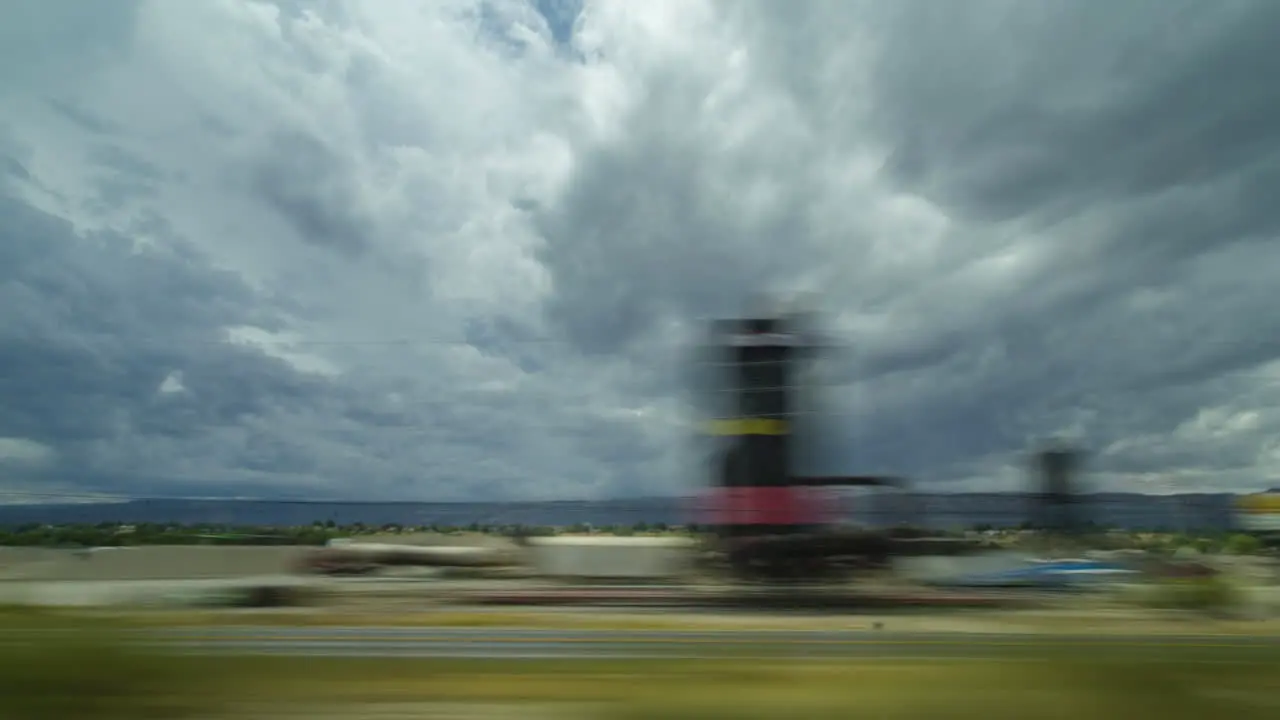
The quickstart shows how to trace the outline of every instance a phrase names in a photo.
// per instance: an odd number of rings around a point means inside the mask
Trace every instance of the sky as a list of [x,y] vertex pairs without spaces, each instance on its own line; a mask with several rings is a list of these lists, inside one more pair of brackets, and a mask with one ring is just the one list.
[[808,298],[841,348],[812,368],[824,420],[814,462],[825,472],[897,474],[937,490],[1022,490],[1028,449],[1048,436],[1070,439],[1086,451],[1089,488],[1148,492],[1257,490],[1280,483],[1280,202],[1279,3],[1268,0],[1033,1],[693,0],[6,0],[0,4],[0,492],[385,500],[583,499],[689,493],[702,481],[688,374],[689,346],[708,318],[736,316],[760,296]]

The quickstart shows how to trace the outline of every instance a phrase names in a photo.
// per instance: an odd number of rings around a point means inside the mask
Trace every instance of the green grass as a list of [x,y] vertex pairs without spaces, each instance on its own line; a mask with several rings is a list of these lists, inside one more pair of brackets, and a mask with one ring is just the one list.
[[1149,607],[1162,608],[1210,613],[1221,613],[1229,610],[1239,604],[1241,591],[1227,579],[1220,576],[1204,578],[1175,579],[1153,584],[1148,588],[1148,592],[1141,597],[1141,601]]
[[177,658],[145,650],[121,641],[122,628],[112,623],[71,619],[59,614],[10,610],[0,614],[0,718],[7,720],[125,720],[164,719],[179,720],[205,713],[230,697],[229,674],[207,671],[200,658]]
[[138,625],[189,628],[241,626],[316,628],[333,627],[500,628],[516,627],[613,631],[668,631],[748,628],[763,629],[869,629],[878,620],[895,629],[943,630],[956,627],[1058,634],[1113,632],[1148,634],[1201,632],[1213,634],[1252,635],[1280,633],[1280,620],[1234,620],[1201,613],[1180,615],[1175,619],[1151,613],[1136,614],[1132,617],[1093,616],[1088,613],[1048,614],[985,611],[912,613],[815,617],[776,615],[678,615],[612,613],[570,613],[533,611],[471,612],[461,610],[380,611],[322,610],[314,611],[261,611],[175,610],[112,611],[105,616]]
[[908,718],[1161,718],[1167,720],[1231,717],[1240,720],[1275,718],[1280,690],[1272,663],[1204,666],[1189,662],[1149,664],[1062,658],[1037,662],[879,663],[718,661],[648,662],[557,662],[535,667],[526,663],[395,660],[239,659],[134,662],[109,670],[108,677],[86,682],[95,664],[60,666],[51,683],[32,685],[28,671],[17,684],[5,681],[0,715],[14,720],[102,718],[184,718],[231,712],[229,702],[337,708],[385,702],[476,702],[518,705],[567,702],[600,704],[605,720],[756,718],[800,717],[817,720],[853,717]]
[[234,717],[234,706],[245,703],[332,708],[379,702],[601,703],[604,720],[714,720],[720,718],[803,718],[810,720],[863,717],[887,720],[937,717],[1034,720],[1049,718],[1271,719],[1280,716],[1280,653],[1271,650],[1201,647],[1153,650],[1020,648],[990,659],[941,661],[745,659],[691,660],[579,660],[532,663],[523,661],[177,656],[124,643],[127,624],[39,611],[0,612],[0,718],[7,720],[126,720]]

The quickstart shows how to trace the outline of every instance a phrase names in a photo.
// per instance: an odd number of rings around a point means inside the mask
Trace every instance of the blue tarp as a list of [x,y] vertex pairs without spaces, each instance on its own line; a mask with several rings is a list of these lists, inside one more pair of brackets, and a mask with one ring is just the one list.
[[1107,580],[1133,574],[1137,571],[1116,564],[1089,560],[1063,560],[1061,561],[1035,562],[1026,566],[1007,570],[956,577],[942,581],[938,584],[957,586],[1057,585],[1066,585]]

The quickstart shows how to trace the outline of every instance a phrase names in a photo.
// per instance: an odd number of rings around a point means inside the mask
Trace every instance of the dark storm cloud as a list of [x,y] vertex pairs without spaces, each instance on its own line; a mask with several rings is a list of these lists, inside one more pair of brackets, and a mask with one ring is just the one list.
[[371,219],[353,204],[356,194],[350,184],[352,174],[343,159],[317,139],[297,132],[282,132],[276,134],[265,154],[259,161],[259,167],[254,179],[254,187],[275,211],[290,224],[303,242],[338,252],[350,258],[360,257],[369,250]]
[[551,369],[548,354],[550,339],[533,334],[527,326],[514,318],[501,316],[488,316],[468,319],[464,324],[464,342],[486,354],[506,358],[513,362],[525,373],[537,373]]
[[297,409],[314,409],[329,390],[324,381],[298,372],[281,360],[265,356],[248,349],[235,350],[213,345],[205,353],[199,348],[188,350],[180,367],[185,392],[173,397],[160,396],[152,391],[135,413],[135,428],[142,434],[178,434],[187,435],[214,427],[237,426],[250,418],[267,416],[273,410],[281,406]]
[[26,164],[30,161],[30,149],[18,142],[11,129],[0,121],[0,192],[6,184],[31,182],[34,178]]
[[938,4],[907,1],[886,39],[876,88],[882,127],[896,148],[896,158],[889,168],[898,179],[981,219],[1002,219],[1048,209],[1066,213],[1086,206],[1224,179],[1230,181],[1276,154],[1275,127],[1280,118],[1280,90],[1272,80],[1280,67],[1273,40],[1280,27],[1280,5],[1262,0],[1206,4],[1140,1],[1113,4],[1063,2]]
[[0,156],[0,174],[20,180],[31,180],[32,176],[25,166],[18,160],[10,156]]
[[122,174],[130,175],[136,180],[154,183],[164,180],[166,175],[161,169],[138,154],[118,145],[108,144],[102,144],[92,149],[89,155],[89,160],[102,168]]
[[96,192],[84,202],[84,206],[92,211],[111,212],[119,208],[131,206],[136,201],[154,197],[162,183],[172,180],[160,169],[137,154],[117,145],[103,144],[92,149],[88,154],[88,159],[95,171],[91,180]]
[[[44,473],[51,480],[56,480],[59,487],[73,487],[106,494],[110,496],[146,499],[163,498],[264,498],[288,500],[319,500],[344,496],[327,495],[322,489],[290,487],[281,483],[279,479],[235,477],[234,482],[228,482],[226,473],[210,472],[201,477],[179,472],[168,474],[149,468],[116,469],[103,467],[92,458],[72,452],[70,459],[62,463],[57,470]],[[209,522],[234,522],[234,517],[209,517]]]
[[[907,2],[900,4],[883,44],[875,85],[877,127],[894,150],[888,176],[973,223],[1015,220],[1023,232],[1056,231],[1050,258],[1022,295],[1028,308],[1005,308],[957,334],[935,338],[915,359],[917,369],[951,373],[958,358],[977,359],[994,347],[1004,348],[991,373],[944,396],[941,391],[910,415],[919,447],[937,455],[931,464],[1012,444],[1035,423],[999,427],[1021,404],[1046,421],[1072,407],[1099,410],[1093,441],[1105,445],[1141,429],[1163,433],[1224,397],[1196,386],[1280,358],[1280,346],[1269,341],[1280,329],[1270,305],[1267,267],[1280,261],[1280,208],[1272,200],[1280,171],[1280,91],[1271,79],[1280,67],[1273,40],[1280,31],[1280,6],[1270,2],[1178,3],[972,3],[959,6]],[[1147,449],[1142,456],[1119,459],[1113,469],[1191,467],[1190,450]],[[1164,294],[1159,308],[1139,309],[1133,304],[1149,291]],[[1055,285],[1059,291],[1045,303],[1045,291]],[[885,435],[872,429],[873,447]],[[1143,409],[1125,413],[1125,401]]]
[[73,103],[57,99],[48,99],[47,104],[59,116],[82,130],[96,135],[111,136],[119,133],[119,128],[109,121]]
[[[539,257],[553,276],[557,291],[548,308],[549,316],[578,348],[589,353],[617,353],[647,334],[664,318],[735,314],[752,293],[769,291],[775,282],[811,264],[803,253],[811,235],[803,209],[813,189],[797,170],[807,159],[802,155],[783,157],[768,152],[737,159],[733,168],[709,162],[702,144],[707,140],[688,128],[687,117],[702,100],[702,89],[673,75],[655,80],[652,90],[626,124],[626,131],[615,144],[594,148],[575,171],[568,190],[555,207],[538,210],[538,225],[546,243]],[[779,200],[763,219],[748,221],[736,195],[739,182],[790,175],[794,180],[778,186]]]
[[[30,439],[57,448],[58,460],[49,470],[60,478],[83,474],[105,477],[121,470],[84,451],[98,442],[130,447],[164,438],[195,438],[215,428],[234,426],[282,407],[306,408],[325,395],[322,384],[275,359],[223,342],[223,326],[253,322],[264,314],[254,295],[233,276],[213,270],[193,252],[135,253],[130,240],[106,232],[77,238],[69,224],[10,197],[0,196],[0,335],[0,436]],[[180,372],[187,390],[166,397],[158,389],[173,372]],[[270,440],[266,448],[253,451],[262,463],[280,454]],[[77,457],[95,464],[78,467]]]
[[555,42],[562,45],[566,44],[571,40],[573,26],[583,9],[583,0],[534,0],[534,6],[544,18]]
[[[788,93],[830,153],[857,146],[859,106],[869,105],[872,129],[891,154],[882,177],[943,207],[957,224],[946,244],[956,263],[905,287],[860,273],[850,257],[849,306],[883,313],[902,329],[891,343],[851,337],[857,349],[835,372],[856,390],[827,405],[836,417],[827,431],[848,466],[949,477],[978,458],[1019,451],[1085,413],[1085,440],[1099,450],[1134,434],[1168,434],[1199,412],[1243,391],[1238,381],[1223,381],[1280,356],[1269,269],[1280,264],[1280,207],[1273,202],[1280,157],[1280,104],[1273,39],[1280,36],[1280,7],[1273,3],[935,3],[910,1],[888,7],[854,3],[812,3],[788,13],[763,4],[730,8],[768,82]],[[794,220],[805,199],[836,190],[800,183],[771,228],[740,228],[711,201],[713,156],[687,127],[697,107],[669,88],[638,104],[621,140],[587,155],[561,205],[541,214],[547,264],[558,286],[551,316],[583,350],[614,353],[668,318],[735,312],[748,288],[765,286],[834,259],[830,246],[806,253],[796,242],[816,228]],[[1197,464],[1169,447],[1118,457],[1112,470],[1239,465],[1240,450],[1224,447]],[[992,274],[991,285],[950,283],[970,259],[999,251],[998,241],[1025,257],[1018,277]],[[853,73],[860,38],[876,60],[867,103]],[[805,177],[774,165],[778,177]],[[788,147],[808,161],[803,144]]]
[[200,129],[207,132],[217,141],[224,142],[232,140],[241,135],[241,131],[223,119],[212,113],[202,112],[198,116],[197,124]]
[[[202,9],[198,22],[164,1],[149,6],[126,65],[101,62],[125,50],[135,17],[98,18],[106,32],[77,57],[60,9],[31,29],[54,48],[2,43],[44,55],[39,69],[0,62],[0,79],[30,91],[9,119],[34,150],[0,137],[0,230],[0,434],[50,446],[53,478],[136,494],[309,494],[452,498],[673,490],[673,428],[685,419],[666,414],[699,385],[677,347],[706,316],[738,315],[755,292],[815,286],[849,332],[819,404],[834,417],[821,428],[811,472],[897,472],[923,480],[968,478],[1020,457],[1032,440],[1069,429],[1102,455],[1091,467],[1126,473],[1224,472],[1260,467],[1272,431],[1258,366],[1280,355],[1280,313],[1274,313],[1279,129],[1271,44],[1280,31],[1275,3],[1134,0],[1128,3],[724,0],[720,16],[643,4],[583,13],[580,2],[484,3],[444,17],[321,0],[276,0],[281,16]],[[221,337],[229,324],[274,331],[285,359]],[[589,61],[543,51],[530,30],[565,44],[576,18]],[[183,53],[186,33],[238,42],[241,54]],[[17,198],[75,209],[75,226],[114,228],[82,235]],[[226,111],[212,118],[166,85],[203,82],[200,103]],[[178,133],[200,123],[222,143],[193,142]],[[131,104],[164,103],[163,116],[136,116]],[[192,241],[244,275],[218,272]],[[305,119],[331,111],[342,120],[307,129]],[[414,43],[430,24],[452,33]],[[455,96],[443,77],[470,79]],[[320,357],[333,371],[299,371]],[[166,82],[148,81],[162,58]]]
[[[147,5],[138,28],[145,35],[123,63],[94,68],[94,87],[45,87],[13,117],[38,150],[31,167],[69,198],[48,212],[66,212],[76,225],[34,209],[48,198],[26,183],[2,208],[3,392],[14,399],[0,413],[0,435],[47,442],[54,457],[44,476],[74,486],[140,495],[286,493],[296,484],[317,493],[463,498],[557,493],[565,484],[606,490],[664,449],[649,438],[638,438],[631,416],[597,418],[613,409],[592,395],[593,366],[564,391],[554,376],[572,373],[563,345],[541,344],[520,329],[529,309],[476,316],[431,298],[432,254],[469,273],[504,267],[505,239],[475,232],[481,263],[466,262],[467,249],[442,248],[454,223],[470,225],[497,206],[507,184],[543,184],[522,146],[531,127],[509,109],[507,73],[533,80],[484,47],[447,43],[437,61],[457,64],[477,82],[478,108],[460,108],[485,126],[488,105],[510,115],[498,122],[515,158],[487,157],[493,140],[484,128],[460,127],[448,107],[423,108],[435,50],[417,56],[366,33],[387,32],[387,16],[340,34],[338,24],[299,22],[307,12],[339,5],[282,1],[286,19],[237,7],[223,17],[215,6],[187,15],[164,2]],[[295,364],[222,339],[222,328],[239,325],[337,338],[333,347],[292,349],[332,361],[335,375],[300,372]],[[466,352],[343,345],[355,333],[376,341],[403,333],[407,324],[421,334],[448,327],[481,346],[472,368]],[[322,84],[347,118],[350,132],[299,128]],[[394,209],[378,217],[361,206],[371,174],[368,159],[394,170],[378,190]],[[184,32],[214,38],[219,31],[247,41],[233,54],[186,52]],[[444,159],[458,161],[459,185],[430,198],[431,183],[413,179]],[[487,286],[508,280],[481,276],[452,287],[485,306]],[[333,253],[300,252],[261,210],[273,211],[305,242]],[[181,135],[202,120],[228,142],[209,145]],[[419,201],[440,211],[405,221],[396,207]],[[184,94],[200,86],[198,104],[226,109],[215,118],[202,114]],[[401,169],[387,166],[393,149],[407,151]],[[531,8],[510,8],[521,22],[537,19]],[[508,357],[521,369],[552,371],[529,377],[502,362]],[[392,20],[435,22],[435,18],[390,14]],[[236,119],[241,103],[261,113]],[[136,108],[155,106],[164,113],[135,115]],[[102,119],[128,117],[138,122],[110,125]],[[165,60],[160,82],[147,76]],[[245,274],[214,272],[214,263]],[[204,258],[191,243],[208,243]],[[272,59],[246,56],[261,49]]]
[[[50,87],[68,88],[87,81],[93,70],[127,55],[133,36],[139,3],[135,0],[113,0],[109,2],[49,2],[45,0],[6,0],[0,8],[4,18],[0,25],[0,93],[28,91],[37,94],[47,93]],[[109,127],[73,104],[53,101],[69,111],[66,115],[72,122],[87,121],[86,129],[105,130]]]
[[[1136,311],[1126,307],[1127,293],[1111,294],[1088,303],[1056,305],[1037,317],[1001,316],[987,320],[987,329],[949,336],[906,367],[894,368],[892,355],[875,367],[854,367],[867,392],[847,409],[852,416],[843,435],[860,460],[880,469],[926,475],[973,457],[1019,448],[1069,422],[1076,412],[1093,412],[1082,439],[1097,451],[1134,434],[1154,434],[1173,444],[1172,431],[1202,410],[1248,393],[1248,370],[1280,357],[1280,346],[1268,339],[1280,334],[1280,325],[1271,309],[1269,271],[1277,259],[1276,249],[1261,249],[1250,259],[1237,257],[1238,270],[1214,279],[1208,269],[1175,285],[1181,293],[1163,311]],[[1119,472],[1141,467],[1150,472],[1181,466],[1163,464],[1179,453],[1164,447],[1143,449],[1114,466],[1100,463],[1098,468]],[[915,400],[903,401],[899,388],[915,387]],[[1211,453],[1256,452],[1218,446]]]
[[1061,2],[951,6],[906,2],[886,41],[875,92],[879,125],[896,150],[888,171],[899,181],[966,216],[982,220],[1018,219],[1035,224],[1059,223],[1088,212],[1103,214],[1103,223],[1059,250],[1065,269],[1086,270],[1124,285],[1177,280],[1178,264],[1235,242],[1269,240],[1280,228],[1280,213],[1272,199],[1280,168],[1280,90],[1272,80],[1280,67],[1273,40],[1280,28],[1280,4],[1238,1],[1217,4],[1134,2],[1113,5]]

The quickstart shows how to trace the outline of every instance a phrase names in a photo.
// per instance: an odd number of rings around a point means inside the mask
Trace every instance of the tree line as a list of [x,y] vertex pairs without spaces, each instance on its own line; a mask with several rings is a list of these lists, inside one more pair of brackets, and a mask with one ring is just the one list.
[[450,534],[477,533],[530,537],[589,532],[618,535],[664,533],[697,528],[675,528],[664,523],[639,523],[628,525],[593,525],[582,523],[564,527],[471,523],[463,525],[431,524],[419,526],[349,524],[341,525],[331,520],[300,526],[263,526],[207,523],[185,524],[145,522],[126,524],[112,522],[56,525],[31,523],[12,527],[0,527],[0,546],[57,547],[98,547],[156,545],[308,545],[321,546],[334,539],[386,533],[425,532]]
[[[112,522],[56,525],[31,523],[12,527],[0,527],[0,546],[53,547],[97,547],[159,545],[288,545],[323,546],[331,540],[365,535],[422,532],[450,534],[477,533],[530,537],[593,533],[618,536],[699,532],[699,527],[640,522],[632,524],[594,525],[583,523],[560,527],[477,523],[454,525],[437,523],[418,526],[396,525],[341,524],[328,520],[299,526],[272,526],[213,523],[184,524],[147,522],[124,524]],[[1190,548],[1206,553],[1252,554],[1270,543],[1257,536],[1243,533],[1213,533],[1201,534],[1129,531],[1116,533],[1093,527],[1084,533],[1092,538],[1090,545],[1115,549],[1129,548],[1164,549]],[[1016,528],[998,528],[988,525],[975,525],[966,531],[1003,535],[1036,529],[1026,523]],[[966,530],[956,530],[943,535],[963,534]]]

